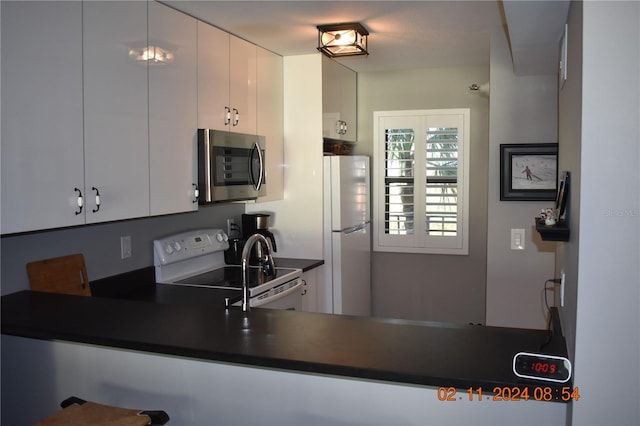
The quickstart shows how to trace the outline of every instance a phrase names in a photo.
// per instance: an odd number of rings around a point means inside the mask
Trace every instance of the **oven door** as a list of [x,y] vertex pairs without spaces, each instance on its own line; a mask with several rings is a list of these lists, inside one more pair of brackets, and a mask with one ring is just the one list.
[[255,296],[250,299],[250,307],[258,307],[271,309],[292,310],[300,311],[302,308],[302,297],[303,281],[300,277],[287,282],[275,287],[268,291]]

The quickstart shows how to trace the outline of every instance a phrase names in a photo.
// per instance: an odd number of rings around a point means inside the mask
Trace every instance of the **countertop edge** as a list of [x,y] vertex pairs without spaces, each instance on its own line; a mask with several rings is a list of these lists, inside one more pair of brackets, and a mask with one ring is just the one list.
[[[488,363],[480,370],[468,368],[468,360],[474,356],[463,349],[470,348],[468,338],[480,343],[492,338],[497,342],[508,342],[515,339],[540,343],[546,333],[542,330],[527,330],[404,321],[258,309],[249,312],[249,318],[256,327],[246,337],[258,340],[247,349],[241,344],[245,336],[239,327],[245,317],[238,309],[226,314],[203,306],[165,305],[138,301],[81,297],[23,291],[2,297],[2,319],[1,330],[3,334],[50,341],[55,340],[200,360],[315,374],[425,386],[458,388],[481,387],[488,393],[496,387],[516,386],[530,388],[544,386],[560,387],[571,386],[571,382],[560,385],[520,380],[504,373],[504,362],[500,362],[502,372],[493,374]],[[359,361],[357,354],[366,338],[353,343],[356,329],[377,337],[378,330],[383,333],[381,345],[400,344],[400,349]],[[450,359],[455,347],[460,361],[442,360],[443,364],[436,369],[429,365],[441,358],[422,359],[425,347],[411,346],[411,339],[439,338],[428,343]],[[189,314],[206,325],[201,331],[185,337],[175,322]],[[285,348],[269,346],[270,333],[297,324],[293,337],[287,337]],[[322,329],[345,333],[335,337],[306,340],[302,337],[315,323]],[[326,342],[342,342],[352,348],[324,349],[327,359],[308,348]],[[228,344],[189,340],[204,333],[218,339],[230,339]],[[151,324],[138,324],[135,331],[128,326],[134,318],[146,317]],[[566,344],[560,334],[557,348],[553,348],[554,353],[566,355]],[[488,361],[495,363],[504,350],[491,349]],[[453,346],[443,351],[442,346],[452,339],[459,341],[464,347]],[[407,350],[412,347],[417,352],[406,359]],[[406,360],[417,367],[404,368]],[[268,323],[278,327],[269,332]],[[353,355],[344,359],[344,351]],[[77,316],[84,318],[84,322],[77,322]]]

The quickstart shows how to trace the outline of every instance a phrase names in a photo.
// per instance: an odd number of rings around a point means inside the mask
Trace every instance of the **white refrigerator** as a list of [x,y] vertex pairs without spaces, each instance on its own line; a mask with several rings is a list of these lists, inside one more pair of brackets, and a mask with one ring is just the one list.
[[368,316],[371,314],[371,235],[370,212],[370,173],[369,158],[365,156],[324,156],[324,260],[325,264],[323,289],[325,312],[340,314]]

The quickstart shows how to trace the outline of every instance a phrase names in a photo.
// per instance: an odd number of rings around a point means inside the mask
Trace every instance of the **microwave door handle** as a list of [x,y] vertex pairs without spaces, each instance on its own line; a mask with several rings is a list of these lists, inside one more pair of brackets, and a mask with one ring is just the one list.
[[253,175],[253,170],[254,169],[250,168],[251,172],[252,180],[253,185],[256,191],[259,191],[262,184],[262,180],[264,173],[264,162],[261,150],[259,144],[256,142],[254,145],[252,152],[252,161],[254,153],[257,153],[259,162],[259,175],[257,181]]
[[205,170],[205,179],[204,183],[205,199],[207,203],[212,201],[211,173],[212,175],[211,164],[211,147],[210,132],[207,128],[204,132],[204,150],[205,158],[204,162]]

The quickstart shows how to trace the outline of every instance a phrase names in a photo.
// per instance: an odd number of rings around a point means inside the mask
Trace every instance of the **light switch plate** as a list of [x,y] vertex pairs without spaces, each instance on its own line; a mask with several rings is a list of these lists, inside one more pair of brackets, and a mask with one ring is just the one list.
[[130,258],[132,254],[131,237],[132,236],[121,236],[120,240],[121,246],[121,259],[123,259]]
[[511,229],[511,250],[525,250],[525,229]]

